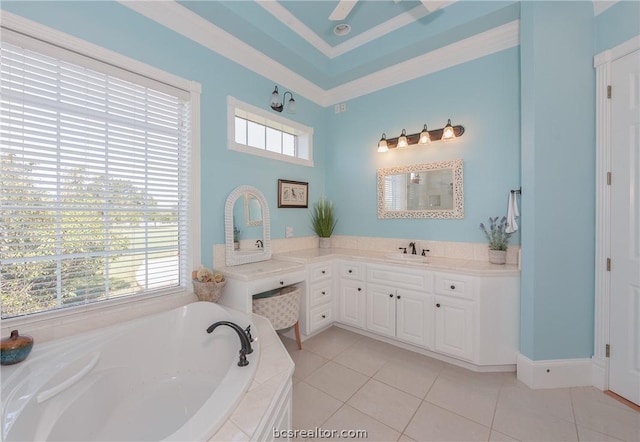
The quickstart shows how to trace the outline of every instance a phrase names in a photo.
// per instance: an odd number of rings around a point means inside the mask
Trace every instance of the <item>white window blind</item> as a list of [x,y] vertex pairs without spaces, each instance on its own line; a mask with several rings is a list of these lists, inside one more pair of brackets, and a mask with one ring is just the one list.
[[[85,64],[81,56],[53,47],[48,50],[35,50],[4,41],[0,45],[0,192],[0,290],[2,298],[2,318],[6,318],[186,285],[187,217],[189,207],[190,117],[189,94],[159,83],[156,89],[150,79],[122,70],[87,58]],[[37,47],[47,49],[45,43],[37,42]]]

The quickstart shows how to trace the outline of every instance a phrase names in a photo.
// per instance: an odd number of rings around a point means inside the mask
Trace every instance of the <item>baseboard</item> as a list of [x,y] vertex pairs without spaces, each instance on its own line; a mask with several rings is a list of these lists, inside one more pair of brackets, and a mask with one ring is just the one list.
[[606,360],[597,359],[595,356],[591,358],[592,366],[592,385],[597,388],[604,391],[608,389],[608,382],[606,366]]
[[521,354],[517,355],[517,378],[529,387],[533,389],[561,388],[593,385],[593,366],[591,358],[577,359],[547,360],[534,361]]

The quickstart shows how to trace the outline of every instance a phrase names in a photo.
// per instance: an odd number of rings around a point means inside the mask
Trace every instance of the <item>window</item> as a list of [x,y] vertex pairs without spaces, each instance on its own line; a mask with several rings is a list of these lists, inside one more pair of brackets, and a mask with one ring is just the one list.
[[251,154],[304,165],[313,166],[312,148],[313,128],[307,127],[277,115],[273,115],[269,112],[242,102],[228,96],[229,136],[229,149]]
[[192,97],[190,92],[79,54],[3,29],[0,51],[1,98],[0,105],[0,235],[2,319],[118,298],[186,288],[188,268],[191,264],[192,245],[187,235],[190,206],[190,192]]

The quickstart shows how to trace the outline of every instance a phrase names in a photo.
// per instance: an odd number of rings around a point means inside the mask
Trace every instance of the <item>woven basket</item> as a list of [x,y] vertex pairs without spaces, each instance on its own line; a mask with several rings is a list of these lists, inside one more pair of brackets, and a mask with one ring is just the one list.
[[257,299],[253,299],[253,313],[267,317],[275,330],[278,330],[290,327],[298,321],[300,288],[293,286],[282,289],[278,295]]
[[221,295],[223,289],[226,284],[226,280],[218,283],[214,282],[201,282],[196,280],[192,280],[194,291],[199,301],[217,302]]

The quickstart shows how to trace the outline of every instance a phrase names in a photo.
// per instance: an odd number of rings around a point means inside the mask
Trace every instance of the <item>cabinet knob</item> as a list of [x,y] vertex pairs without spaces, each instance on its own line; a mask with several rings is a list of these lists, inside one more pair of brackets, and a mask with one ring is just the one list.
[[397,299],[401,299],[401,296],[399,295],[397,295]]
[[348,273],[351,274],[352,272],[351,268],[350,270],[349,268]]
[[440,303],[438,303],[437,302],[436,307],[440,308]]
[[325,316],[324,314],[320,316],[324,319],[326,318],[326,315]]
[[393,294],[389,294],[389,297],[392,298],[393,298]]
[[284,285],[284,281],[280,281],[280,285]]
[[455,285],[451,285],[450,288],[451,290],[455,290],[456,286]]
[[359,291],[363,290],[359,287],[356,289]]
[[324,295],[327,293],[324,291],[322,291],[321,294]]
[[322,270],[321,273],[324,274],[327,272],[324,270]]

